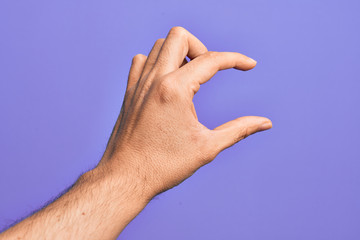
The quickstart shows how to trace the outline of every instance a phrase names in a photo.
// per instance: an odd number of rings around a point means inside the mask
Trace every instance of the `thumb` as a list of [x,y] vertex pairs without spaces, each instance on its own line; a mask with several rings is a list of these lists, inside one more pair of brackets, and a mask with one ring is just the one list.
[[217,146],[219,151],[221,151],[231,146],[250,135],[260,131],[269,130],[272,126],[272,122],[268,118],[255,116],[244,116],[246,117],[241,117],[234,120],[228,122],[213,129],[212,133]]

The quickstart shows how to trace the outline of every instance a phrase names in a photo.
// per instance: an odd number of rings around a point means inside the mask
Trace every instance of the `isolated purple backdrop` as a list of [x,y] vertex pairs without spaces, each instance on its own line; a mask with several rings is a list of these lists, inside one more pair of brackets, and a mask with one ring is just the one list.
[[250,137],[222,153],[217,158],[179,186],[155,198],[137,218],[126,228],[119,239],[242,239],[257,240],[337,239],[360,240],[360,155],[359,140],[360,64],[359,1],[299,1],[184,0],[168,1],[17,1],[5,0],[0,2],[0,160],[0,228],[35,210],[74,182],[81,173],[93,167],[100,159],[121,106],[131,57],[138,53],[147,54],[155,40],[165,36],[172,26],[180,25],[188,29],[207,45],[211,51],[238,51],[258,60],[258,67],[246,73],[233,70],[222,71],[202,87],[194,100],[200,121],[210,128],[237,117],[245,115],[259,115],[269,117],[273,122],[273,129]]

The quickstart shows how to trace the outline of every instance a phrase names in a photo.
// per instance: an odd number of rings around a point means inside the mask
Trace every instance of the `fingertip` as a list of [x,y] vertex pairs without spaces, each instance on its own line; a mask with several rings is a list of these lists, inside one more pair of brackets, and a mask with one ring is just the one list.
[[260,125],[258,129],[258,131],[264,131],[272,128],[272,122],[271,120],[266,118],[265,121],[263,121]]
[[251,58],[249,58],[249,61],[251,65],[251,68],[250,69],[254,68],[257,64],[257,61]]
[[235,67],[236,69],[246,71],[253,69],[257,64],[257,61],[245,55],[241,54],[239,59],[238,66]]

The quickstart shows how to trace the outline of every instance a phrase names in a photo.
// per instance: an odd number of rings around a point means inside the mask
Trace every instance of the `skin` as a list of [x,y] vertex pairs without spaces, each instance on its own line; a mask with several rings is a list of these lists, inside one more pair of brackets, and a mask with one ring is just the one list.
[[[251,134],[271,128],[272,124],[268,118],[253,116],[240,117],[211,130],[198,121],[192,100],[200,85],[208,81],[217,71],[232,68],[246,71],[255,67],[256,61],[239,53],[231,52],[211,52],[194,36],[184,28],[174,27],[169,32],[166,39],[160,39],[156,41],[148,57],[138,54],[133,58],[122,108],[103,156],[98,165],[80,177],[71,189],[49,205],[0,234],[1,239],[115,239],[127,225],[149,202],[154,196],[179,184],[190,176],[202,166],[209,163],[223,150],[233,145]],[[190,58],[189,62],[185,61],[186,56]]]

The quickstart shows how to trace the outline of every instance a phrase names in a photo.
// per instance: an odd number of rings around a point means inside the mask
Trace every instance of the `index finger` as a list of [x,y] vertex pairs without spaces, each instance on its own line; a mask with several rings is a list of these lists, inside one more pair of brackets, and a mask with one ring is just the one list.
[[199,90],[201,84],[205,83],[213,77],[218,71],[226,69],[233,68],[244,71],[252,69],[256,66],[256,61],[242,54],[235,52],[208,52],[204,54],[191,61],[173,73],[174,78],[186,83],[195,93]]
[[207,52],[207,49],[203,43],[187,30],[181,27],[173,27],[169,32],[164,42],[154,67],[158,72],[164,75],[168,73],[178,69],[182,64],[187,55],[191,60]]

